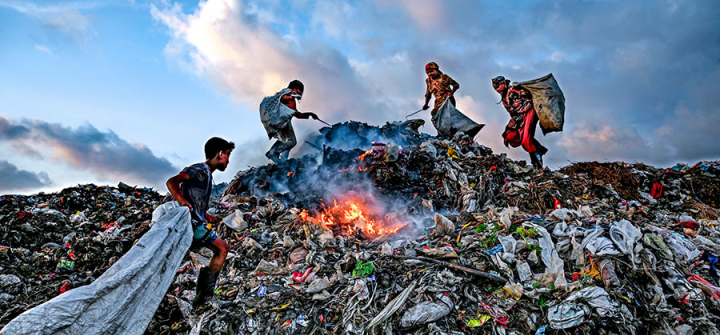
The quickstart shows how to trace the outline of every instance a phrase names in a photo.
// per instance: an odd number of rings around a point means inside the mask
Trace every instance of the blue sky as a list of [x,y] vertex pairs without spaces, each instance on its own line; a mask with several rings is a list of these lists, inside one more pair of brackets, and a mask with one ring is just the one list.
[[[306,83],[306,94],[299,108],[315,112],[328,121],[338,122],[350,119],[376,124],[400,119],[422,106],[424,89],[424,64],[432,60],[461,84],[457,107],[477,121],[488,124],[476,140],[516,159],[526,159],[521,149],[505,149],[499,136],[508,118],[488,80],[500,74],[520,82],[553,72],[565,93],[568,108],[565,132],[539,137],[550,149],[546,162],[555,167],[574,161],[640,161],[659,166],[719,158],[720,121],[718,81],[720,74],[720,6],[716,2],[674,0],[649,2],[593,1],[476,1],[472,0],[320,1],[252,1],[230,0],[187,1],[0,1],[0,173],[0,193],[55,190],[79,183],[127,183],[159,187],[174,172],[203,158],[202,145],[210,136],[221,136],[239,144],[227,172],[216,174],[216,181],[229,180],[238,169],[265,162],[263,154],[270,145],[256,113],[259,101],[297,77]],[[310,121],[294,121],[300,140],[321,126]],[[423,131],[434,133],[429,121]]]

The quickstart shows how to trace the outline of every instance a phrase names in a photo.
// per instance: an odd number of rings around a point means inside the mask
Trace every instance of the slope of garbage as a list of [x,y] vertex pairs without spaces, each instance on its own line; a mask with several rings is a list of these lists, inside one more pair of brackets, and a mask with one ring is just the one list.
[[[556,171],[537,171],[526,164],[500,155],[460,134],[452,139],[434,138],[397,122],[395,138],[353,137],[368,125],[348,123],[325,128],[312,143],[317,152],[300,158],[241,171],[220,196],[213,199],[210,210],[222,220],[213,228],[231,247],[212,302],[194,311],[191,306],[198,269],[209,261],[209,250],[188,254],[145,334],[454,334],[477,333],[522,334],[718,334],[720,290],[716,268],[720,246],[720,161],[660,169],[640,164],[586,162],[573,164]],[[117,187],[81,186],[54,194],[0,197],[0,327],[15,316],[71,288],[89,283],[126,252],[148,227],[153,209],[166,200],[154,191],[121,184]],[[334,133],[352,147],[333,148]]]

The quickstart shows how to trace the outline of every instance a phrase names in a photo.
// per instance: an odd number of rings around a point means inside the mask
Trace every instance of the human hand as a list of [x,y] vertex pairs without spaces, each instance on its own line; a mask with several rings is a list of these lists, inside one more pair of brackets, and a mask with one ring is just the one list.
[[188,207],[191,212],[192,212],[193,208],[192,206],[187,200],[183,199],[179,201],[178,202],[181,207]]
[[309,113],[310,117],[315,120],[318,120],[319,119],[317,115],[314,113]]
[[422,108],[422,110],[426,110],[430,108],[429,107],[426,103]]

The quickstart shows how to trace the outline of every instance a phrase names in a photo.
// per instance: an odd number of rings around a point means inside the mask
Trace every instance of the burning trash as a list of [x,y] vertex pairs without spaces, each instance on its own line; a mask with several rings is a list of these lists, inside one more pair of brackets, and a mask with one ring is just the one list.
[[367,210],[368,206],[358,201],[344,201],[340,205],[336,199],[332,206],[328,206],[323,203],[320,211],[319,216],[313,217],[308,214],[307,210],[303,210],[300,214],[301,220],[321,224],[326,226],[335,232],[347,235],[360,234],[367,238],[372,238],[376,237],[396,234],[399,230],[408,224],[389,223],[385,221],[377,215]]

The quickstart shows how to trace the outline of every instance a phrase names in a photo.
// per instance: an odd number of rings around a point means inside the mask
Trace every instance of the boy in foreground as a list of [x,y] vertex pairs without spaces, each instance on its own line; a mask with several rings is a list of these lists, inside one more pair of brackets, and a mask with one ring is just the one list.
[[207,141],[204,148],[206,161],[188,166],[177,175],[169,179],[166,184],[174,199],[182,206],[188,207],[190,211],[192,227],[194,235],[190,250],[196,253],[205,246],[213,251],[213,256],[208,266],[200,269],[197,281],[196,295],[193,304],[197,307],[204,304],[212,298],[217,280],[228,251],[228,244],[220,238],[210,229],[210,225],[215,223],[216,219],[213,215],[207,214],[212,187],[212,173],[216,170],[225,171],[229,162],[229,156],[235,147],[234,143],[217,137],[213,137]]

